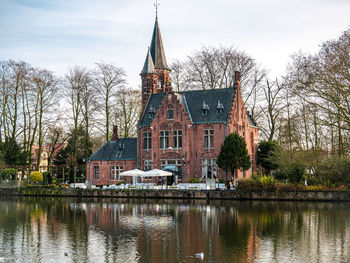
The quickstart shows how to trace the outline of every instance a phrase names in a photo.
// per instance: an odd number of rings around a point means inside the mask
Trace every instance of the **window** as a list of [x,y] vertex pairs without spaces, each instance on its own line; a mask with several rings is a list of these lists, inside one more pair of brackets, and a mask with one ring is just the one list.
[[216,111],[217,115],[221,115],[223,112],[224,107],[222,103],[218,100],[217,108]]
[[151,132],[144,132],[143,135],[143,149],[146,150],[150,150],[151,148]]
[[214,144],[214,130],[209,129],[205,129],[207,130],[204,130],[204,148],[213,148]]
[[178,148],[176,149],[182,148],[182,130],[177,130],[173,131],[173,142],[174,142],[173,144],[174,148]]
[[217,176],[217,167],[216,160],[214,159],[202,159],[202,178],[210,178],[208,179],[214,178],[214,180]]
[[152,119],[155,117],[156,112],[155,108],[151,107],[153,106],[151,104],[150,107],[148,114],[148,116],[151,120]]
[[169,109],[171,110],[168,110],[168,119],[170,120],[174,119],[174,113],[173,109]]
[[160,149],[167,149],[169,146],[169,132],[167,131],[160,131]]
[[120,174],[123,170],[123,166],[116,165],[112,165],[114,166],[111,166],[111,173],[110,178],[113,180],[120,179]]
[[152,161],[150,160],[144,160],[144,170],[147,171],[152,169]]
[[176,167],[176,171],[182,171],[182,160],[180,159],[162,159],[161,162],[161,169],[163,169],[168,165],[174,165]]
[[159,81],[158,79],[158,89],[161,89],[162,87],[162,85],[160,84],[162,84],[160,79]]
[[208,104],[205,103],[205,101],[203,102],[202,111],[202,116],[207,116],[209,111],[209,107]]
[[94,166],[94,179],[99,179],[99,166]]

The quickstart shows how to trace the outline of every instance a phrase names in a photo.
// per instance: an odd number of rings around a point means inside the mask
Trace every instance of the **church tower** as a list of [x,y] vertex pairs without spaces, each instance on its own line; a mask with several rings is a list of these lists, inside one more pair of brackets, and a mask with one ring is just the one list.
[[170,70],[167,64],[162,40],[158,22],[158,18],[156,14],[156,18],[152,38],[150,47],[148,50],[145,62],[142,70],[140,74],[142,82],[142,106],[143,110],[147,103],[148,97],[153,93],[166,93],[171,90],[171,80],[169,76]]

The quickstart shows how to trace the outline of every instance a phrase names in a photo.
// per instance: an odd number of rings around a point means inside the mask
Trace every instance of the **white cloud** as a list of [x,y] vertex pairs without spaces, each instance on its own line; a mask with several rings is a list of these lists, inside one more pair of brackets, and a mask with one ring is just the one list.
[[[12,1],[0,0],[0,24],[2,31],[0,38],[0,59],[24,60],[36,66],[46,67],[63,76],[69,67],[76,64],[92,67],[96,61],[115,62],[126,69],[130,86],[137,87],[140,82],[139,74],[145,58],[147,47],[150,43],[154,22],[154,10],[152,1],[122,0],[107,1],[79,0],[46,1],[42,0]],[[345,0],[329,1],[324,0],[292,1],[268,0],[264,1],[254,0],[240,1],[222,0],[218,1],[200,0],[184,1],[186,0],[168,1],[163,0],[159,8],[159,20],[168,63],[177,58],[182,59],[203,45],[221,45],[238,47],[254,57],[260,63],[270,69],[272,74],[276,76],[283,73],[291,54],[297,51],[316,52],[322,41],[337,37],[349,27],[348,14],[350,2]]]

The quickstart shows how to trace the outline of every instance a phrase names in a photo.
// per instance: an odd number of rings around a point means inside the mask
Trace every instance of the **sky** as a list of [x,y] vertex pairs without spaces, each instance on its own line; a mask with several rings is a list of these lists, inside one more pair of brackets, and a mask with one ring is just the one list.
[[[95,63],[113,63],[125,69],[129,87],[138,88],[141,82],[139,74],[142,68],[151,39],[155,17],[154,0],[4,0],[0,0],[0,60],[23,60],[36,67],[48,69],[63,77],[72,66],[77,65],[93,68]],[[322,42],[339,37],[342,32],[350,28],[350,0],[219,0],[159,0],[158,18],[168,64],[177,59],[182,60],[204,46],[217,46],[234,47],[244,51],[270,72],[270,77],[274,78],[284,74],[291,55],[299,51],[313,54],[318,51]]]

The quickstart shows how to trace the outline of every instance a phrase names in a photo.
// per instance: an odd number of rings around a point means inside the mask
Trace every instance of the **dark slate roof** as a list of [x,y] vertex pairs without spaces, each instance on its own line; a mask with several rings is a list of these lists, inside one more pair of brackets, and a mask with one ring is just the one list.
[[252,116],[247,112],[247,117],[249,126],[253,127],[257,127],[257,125]]
[[118,139],[109,141],[104,145],[89,158],[90,161],[105,161],[128,160],[136,160],[137,158],[137,138],[120,138]]
[[[228,88],[224,89],[199,90],[180,92],[176,93],[181,103],[186,109],[192,122],[195,124],[206,123],[226,123],[228,118],[229,113],[233,102],[234,92],[234,88]],[[165,95],[163,92],[158,94],[151,94],[140,122],[139,127],[145,126],[149,126],[151,124],[152,120],[148,115],[151,106],[157,110],[163,99]],[[202,110],[204,102],[209,108],[207,115],[203,117]],[[222,113],[218,115],[216,110],[218,106],[219,100],[222,107]]]
[[144,112],[143,113],[139,126],[140,127],[144,126],[148,126],[151,124],[152,120],[152,118],[149,118],[149,112],[151,107],[157,111],[165,95],[164,93],[160,93],[156,94],[151,94],[150,96]]
[[[228,118],[228,115],[231,109],[232,104],[234,95],[234,88],[227,88],[225,89],[197,90],[192,91],[180,92],[178,93],[183,95],[186,106],[191,119],[194,124],[205,123],[211,123],[226,122]],[[208,106],[209,110],[205,117],[202,113],[202,108],[204,103]],[[221,114],[217,114],[217,107],[219,101],[223,108]]]
[[148,47],[148,51],[147,54],[143,68],[141,72],[141,74],[156,73],[154,66],[154,64],[150,53],[150,49]]
[[160,31],[158,23],[158,18],[156,17],[150,48],[151,55],[156,69],[165,69],[170,70],[167,64],[164,49]]

